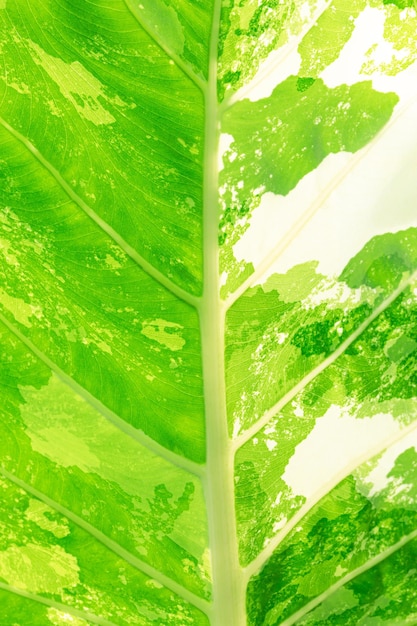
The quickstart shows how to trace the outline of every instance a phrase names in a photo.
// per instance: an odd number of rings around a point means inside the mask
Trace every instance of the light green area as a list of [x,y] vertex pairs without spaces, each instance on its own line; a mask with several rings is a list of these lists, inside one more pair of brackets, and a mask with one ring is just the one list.
[[71,555],[67,554],[60,546],[53,548],[40,546],[30,543],[22,547],[12,546],[4,551],[0,552],[0,577],[12,586],[36,593],[61,594],[64,588],[76,587],[79,583],[79,570],[76,559]]
[[298,48],[302,60],[299,72],[300,76],[317,78],[324,69],[337,59],[340,53],[350,38],[355,28],[355,20],[363,9],[368,5],[368,0],[333,0],[302,40]]
[[[110,112],[101,104],[100,100],[109,100],[104,91],[104,86],[78,61],[68,64],[60,59],[46,53],[42,48],[32,41],[27,41],[27,47],[33,52],[32,57],[35,63],[42,67],[59,89],[63,97],[71,102],[79,115],[85,119],[97,125],[113,123],[117,121]],[[122,108],[129,106],[116,96],[113,103]],[[131,103],[131,108],[135,108],[136,104]]]
[[[154,584],[153,579],[143,574],[95,539],[93,535],[7,480],[0,479],[1,498],[0,509],[0,590],[1,618],[5,625],[33,626],[60,626],[67,624],[82,626],[91,624],[88,615],[96,616],[118,626],[162,626],[169,623],[175,626],[208,626],[205,617],[193,607],[160,584]],[[24,597],[7,590],[9,585],[30,596]],[[34,518],[34,511],[41,512],[45,522],[39,523],[39,518]],[[66,528],[66,535],[56,533],[56,528]],[[47,601],[45,606],[35,598]],[[84,613],[87,620],[82,619]]]
[[[375,422],[395,436],[417,418],[417,279],[417,230],[414,223],[398,223],[398,232],[375,236],[348,262],[340,276],[324,276],[315,258],[268,278],[265,284],[247,288],[226,312],[225,355],[223,341],[224,307],[219,295],[218,272],[228,277],[222,296],[232,293],[255,268],[234,258],[234,250],[265,193],[288,196],[309,173],[322,185],[320,164],[333,153],[358,153],[370,144],[391,118],[398,101],[395,79],[391,91],[373,88],[372,80],[330,87],[319,77],[325,68],[341,57],[354,32],[356,19],[365,6],[381,9],[391,56],[382,68],[392,77],[413,63],[415,12],[410,0],[333,0],[111,0],[0,0],[0,583],[0,626],[91,626],[276,626],[286,622],[326,626],[402,626],[416,614],[416,548],[409,536],[417,524],[417,451],[411,444],[396,455],[376,492],[371,479],[384,451],[376,454],[371,430],[360,467],[336,465],[349,446],[331,433],[312,448],[331,411],[355,425]],[[221,173],[216,169],[218,132],[230,135]],[[373,48],[364,59],[363,69],[371,78],[380,65]],[[258,78],[263,92],[239,99],[236,92]],[[314,492],[299,486],[306,477],[314,477]],[[327,459],[326,472],[318,473],[319,455]],[[247,592],[241,565],[251,575]]]
[[[3,327],[0,352],[9,364],[2,377],[2,396],[5,402],[2,413],[0,454],[7,469],[72,512],[137,557],[153,566],[202,596],[210,594],[210,565],[207,561],[207,525],[202,486],[196,477],[172,465],[147,449],[104,418],[89,404],[45,368],[38,359],[31,357],[26,348]],[[26,513],[26,518],[59,538],[67,536],[68,530],[49,518],[42,505],[31,500]],[[13,375],[12,389],[8,389],[10,371]],[[103,514],[106,509],[113,511],[111,517]]]
[[33,313],[31,306],[22,299],[11,296],[2,289],[0,289],[0,303],[9,310],[11,314],[17,322],[29,328],[32,326],[30,319]]
[[306,299],[316,290],[320,293],[320,285],[324,285],[326,277],[317,271],[318,263],[314,261],[292,267],[286,274],[272,274],[263,286],[263,290],[266,294],[271,291],[277,291],[281,299],[285,302],[299,302]]
[[173,351],[177,351],[182,349],[185,343],[185,341],[182,336],[178,332],[183,328],[181,325],[159,319],[154,320],[144,321],[142,324],[143,327],[141,333],[150,339],[152,339]]
[[[89,446],[90,440],[93,444],[97,437],[97,418],[93,409],[74,394],[56,377],[52,377],[46,386],[39,390],[32,387],[21,387],[20,392],[25,401],[21,409],[21,415],[26,426],[26,431],[31,440],[33,449],[65,467],[76,465],[83,471],[96,470],[100,468],[100,459]],[[106,420],[101,420],[99,425],[103,428],[101,443],[102,450],[108,453],[110,448],[107,441],[114,433],[114,429]],[[48,417],[48,408],[52,415]]]

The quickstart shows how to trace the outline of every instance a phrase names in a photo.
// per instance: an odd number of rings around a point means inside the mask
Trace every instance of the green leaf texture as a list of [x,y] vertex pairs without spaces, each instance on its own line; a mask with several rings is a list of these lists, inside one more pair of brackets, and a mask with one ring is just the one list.
[[0,0],[0,502],[0,624],[10,626],[397,626],[417,623],[417,368],[417,6],[411,0]]

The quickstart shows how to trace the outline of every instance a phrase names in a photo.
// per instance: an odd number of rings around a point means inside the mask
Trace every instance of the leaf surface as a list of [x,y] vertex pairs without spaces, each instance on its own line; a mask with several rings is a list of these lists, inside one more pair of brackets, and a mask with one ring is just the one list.
[[416,7],[412,1],[354,0],[263,1],[106,0],[0,0],[0,179],[0,353],[1,357],[0,482],[0,598],[3,622],[21,626],[101,625],[254,626],[385,626],[413,622],[417,613],[414,566],[417,536],[416,451],[417,328],[416,117]]

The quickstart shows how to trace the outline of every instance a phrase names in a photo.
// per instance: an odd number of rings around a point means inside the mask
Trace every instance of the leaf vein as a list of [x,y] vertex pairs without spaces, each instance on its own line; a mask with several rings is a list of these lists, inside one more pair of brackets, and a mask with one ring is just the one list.
[[122,558],[133,567],[161,583],[164,587],[168,588],[188,602],[192,604],[205,613],[209,613],[210,607],[210,603],[199,597],[176,582],[147,563],[136,557],[96,528],[75,514],[41,492],[1,467],[0,472],[4,477],[34,496],[58,512],[66,517],[93,537],[118,556]]
[[56,374],[59,379],[93,407],[97,411],[108,421],[125,434],[130,437],[149,450],[174,465],[198,477],[204,476],[204,467],[167,449],[139,430],[129,424],[117,415],[109,408],[103,404],[83,387],[61,369],[41,351],[7,319],[4,315],[0,313],[0,321],[19,339],[45,364]]
[[125,0],[124,1],[127,8],[136,20],[141,28],[143,28],[152,39],[177,65],[183,72],[200,90],[204,94],[207,89],[207,83],[199,77],[187,63],[183,61],[180,57],[167,47],[164,43],[158,36],[154,29],[153,29],[141,19],[137,11]]
[[234,449],[237,450],[264,427],[273,416],[278,412],[312,381],[343,354],[348,347],[361,335],[372,322],[394,302],[413,281],[417,279],[417,269],[393,291],[390,296],[383,301],[360,325],[333,353],[312,370],[296,385],[288,392],[254,424],[234,440]]
[[415,422],[403,429],[394,437],[392,436],[370,450],[365,454],[357,458],[329,481],[309,499],[302,506],[282,529],[268,544],[262,551],[245,569],[245,577],[248,580],[259,571],[276,549],[293,529],[311,510],[320,500],[343,480],[362,465],[380,454],[390,446],[399,442],[413,432],[417,430],[417,422]]
[[100,626],[117,626],[113,622],[89,612],[78,610],[75,608],[38,595],[12,586],[5,583],[0,582],[0,589],[39,603],[49,607],[52,607],[58,610],[79,618],[89,621]]
[[2,118],[0,118],[0,124],[16,139],[29,150],[42,166],[52,175],[55,180],[72,201],[80,207],[86,215],[92,219],[130,258],[149,275],[172,293],[185,302],[195,307],[199,301],[199,297],[194,296],[174,283],[158,270],[141,255],[129,244],[87,204],[74,191],[61,175],[47,160],[29,140],[16,130]]

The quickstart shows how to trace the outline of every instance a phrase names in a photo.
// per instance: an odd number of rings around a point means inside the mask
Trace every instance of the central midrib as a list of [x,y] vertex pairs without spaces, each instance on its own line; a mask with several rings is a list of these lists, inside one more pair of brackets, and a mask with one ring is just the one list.
[[205,99],[205,128],[203,217],[204,272],[203,297],[198,306],[201,332],[205,404],[207,452],[207,461],[204,485],[208,516],[209,537],[213,582],[213,603],[209,616],[212,626],[245,626],[246,620],[244,583],[238,555],[238,547],[235,518],[234,489],[234,456],[228,432],[225,387],[224,344],[225,309],[220,299],[218,229],[219,213],[218,182],[218,148],[220,132],[219,110],[217,95],[217,54],[220,22],[221,0],[215,0],[210,48],[209,76]]

